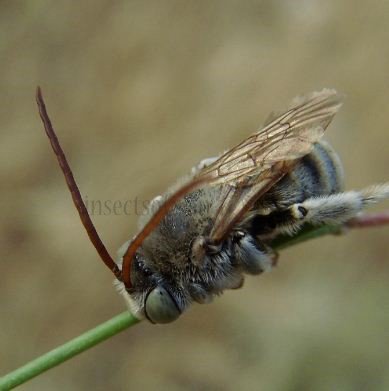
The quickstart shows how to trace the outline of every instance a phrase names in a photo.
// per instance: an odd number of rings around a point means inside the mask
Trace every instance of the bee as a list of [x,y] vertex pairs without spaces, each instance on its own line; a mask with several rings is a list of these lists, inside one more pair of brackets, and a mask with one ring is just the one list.
[[105,263],[115,275],[117,288],[124,297],[131,312],[140,319],[146,318],[153,323],[169,323],[175,320],[194,303],[207,303],[227,289],[236,289],[242,287],[245,274],[257,275],[269,271],[275,266],[278,255],[271,247],[272,241],[281,235],[295,235],[304,225],[341,224],[353,218],[368,205],[389,197],[389,184],[375,185],[359,191],[343,191],[343,170],[339,157],[329,144],[322,139],[323,134],[342,104],[342,96],[330,88],[295,98],[284,112],[272,115],[261,129],[218,157],[203,160],[184,178],[166,192],[153,200],[146,215],[141,219],[139,233],[120,248],[116,263],[112,260],[98,236],[86,210],[66,160],[47,115],[39,88],[37,98],[45,128],[61,166],[78,211],[91,240]]

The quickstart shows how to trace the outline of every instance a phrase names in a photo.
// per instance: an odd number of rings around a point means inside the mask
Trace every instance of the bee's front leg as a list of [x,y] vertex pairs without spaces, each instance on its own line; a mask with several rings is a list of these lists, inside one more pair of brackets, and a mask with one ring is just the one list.
[[223,243],[215,243],[208,238],[204,236],[198,236],[192,241],[191,246],[189,258],[190,258],[191,262],[197,266],[201,266],[206,260],[207,256],[211,256],[216,254],[220,252],[223,247]]
[[235,260],[243,269],[243,271],[249,274],[259,274],[266,271],[270,271],[276,263],[278,258],[278,254],[268,246],[265,245],[248,233],[243,231],[236,231],[232,239],[233,245],[233,251]]
[[207,167],[213,163],[217,160],[219,156],[215,157],[206,158],[200,161],[197,165],[193,167],[191,171],[192,175],[195,175],[202,170],[202,169]]

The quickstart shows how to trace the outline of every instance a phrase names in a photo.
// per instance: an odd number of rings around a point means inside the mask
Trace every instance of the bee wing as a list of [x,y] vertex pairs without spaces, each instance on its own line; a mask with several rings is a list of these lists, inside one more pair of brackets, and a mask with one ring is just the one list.
[[211,241],[217,243],[223,240],[229,233],[236,224],[262,195],[266,193],[269,189],[289,171],[295,162],[291,160],[279,163],[273,170],[271,169],[264,171],[258,176],[258,182],[245,186],[234,187],[228,185],[215,217],[213,226],[209,237]]
[[304,97],[299,97],[294,100],[288,110],[274,119],[264,127],[224,154],[213,163],[199,172],[196,178],[202,178],[211,184],[228,183],[235,186],[246,185],[252,181],[257,182],[256,177],[274,166],[281,161],[298,159],[311,151],[314,143],[320,139],[333,117],[341,106],[341,97],[335,90],[326,89],[313,93]]
[[213,228],[211,232],[211,240],[221,241],[234,225],[254,203],[258,198],[266,192],[291,169],[297,160],[307,154],[312,150],[314,143],[320,139],[333,117],[341,106],[341,96],[334,90],[325,89],[306,96],[295,99],[288,110],[274,119],[263,128],[250,136],[238,145],[225,153],[213,163],[199,172],[194,180],[210,184],[227,184],[229,187],[216,215]]

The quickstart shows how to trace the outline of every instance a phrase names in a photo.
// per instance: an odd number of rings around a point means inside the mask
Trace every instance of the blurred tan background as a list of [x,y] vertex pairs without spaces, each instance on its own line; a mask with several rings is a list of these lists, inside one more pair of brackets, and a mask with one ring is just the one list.
[[[112,276],[99,260],[82,227],[38,118],[34,95],[38,83],[43,89],[48,109],[84,196],[91,200],[150,200],[203,157],[212,156],[240,141],[258,127],[273,109],[282,109],[296,94],[333,86],[347,95],[346,103],[328,131],[328,138],[336,147],[344,161],[348,188],[357,188],[389,179],[389,48],[389,1],[146,1],[33,1],[3,1],[0,5],[0,138],[1,219],[0,224],[0,373],[7,372],[125,310],[124,304],[112,287]],[[20,387],[21,390],[127,390],[132,389],[187,390],[389,390],[389,228],[355,232],[343,237],[328,237],[282,252],[278,270],[262,277],[248,278],[243,289],[227,293],[211,305],[194,307],[177,322],[168,326],[153,326],[144,322]],[[96,227],[112,253],[136,231],[135,210],[125,213],[94,215]]]

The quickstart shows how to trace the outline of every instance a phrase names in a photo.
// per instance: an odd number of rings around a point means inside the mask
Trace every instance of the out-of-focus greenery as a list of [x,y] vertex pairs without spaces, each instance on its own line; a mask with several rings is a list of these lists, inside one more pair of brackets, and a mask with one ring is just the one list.
[[[1,106],[0,177],[1,181],[0,260],[0,370],[3,374],[122,311],[124,306],[112,287],[112,277],[99,261],[82,228],[38,118],[34,97],[36,84],[42,85],[49,111],[85,198],[91,203],[108,201],[100,216],[96,207],[93,218],[99,231],[112,252],[133,235],[142,206],[202,158],[213,155],[235,144],[259,126],[273,109],[282,108],[293,96],[329,85],[347,94],[345,105],[329,129],[328,137],[342,156],[349,189],[389,179],[388,105],[389,99],[389,3],[380,1],[285,1],[281,2],[195,1],[90,1],[4,1],[0,5],[0,64]],[[349,236],[323,238],[283,252],[276,272],[247,280],[243,290],[228,292],[210,306],[195,306],[182,319],[169,326],[140,325],[26,384],[20,390],[179,389],[349,390],[362,389],[385,390],[389,388],[389,291],[389,233],[387,229],[352,232]],[[114,201],[128,201],[127,207],[112,208]]]

